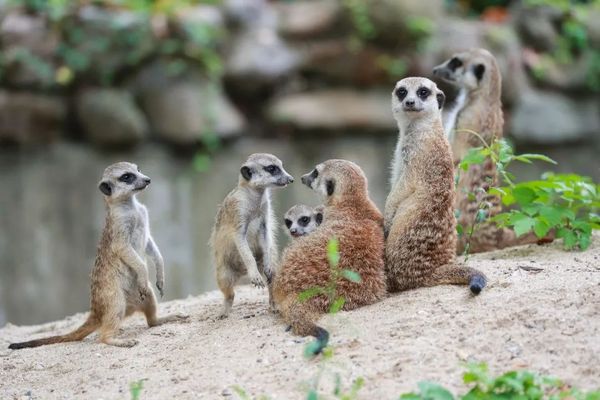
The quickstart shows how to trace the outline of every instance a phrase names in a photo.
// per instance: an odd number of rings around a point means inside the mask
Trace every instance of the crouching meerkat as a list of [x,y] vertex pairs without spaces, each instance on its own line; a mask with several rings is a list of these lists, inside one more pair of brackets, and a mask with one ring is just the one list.
[[293,239],[310,234],[312,232],[323,222],[323,206],[313,207],[315,208],[302,204],[298,204],[290,208],[284,215],[284,223],[289,234]]
[[[488,50],[475,48],[454,55],[448,60],[432,69],[435,76],[459,88],[459,92],[455,102],[444,115],[444,131],[451,144],[455,169],[471,148],[483,146],[482,139],[488,144],[503,137],[503,115],[501,99],[501,75],[495,58]],[[490,186],[498,184],[498,175],[495,164],[491,159],[487,159],[481,165],[471,165],[468,171],[458,171],[460,176],[457,185],[457,193],[455,207],[458,211],[458,223],[466,230],[475,224],[479,206],[483,202],[489,203],[488,216],[493,216],[501,212],[502,207],[500,198],[486,193]],[[503,248],[519,244],[532,243],[538,241],[533,234],[518,239],[512,230],[499,227],[491,222],[485,222],[478,225],[476,230],[470,240],[465,233],[458,238],[457,254],[462,254],[465,250],[468,241],[470,253],[480,252]]]
[[314,170],[301,178],[303,183],[323,196],[325,217],[321,225],[310,234],[293,240],[284,252],[278,273],[274,279],[273,294],[276,305],[282,317],[291,327],[294,334],[305,336],[311,335],[317,338],[318,345],[317,354],[328,344],[329,333],[315,323],[319,315],[328,312],[331,300],[322,294],[301,302],[298,296],[305,290],[316,287],[324,287],[331,279],[331,270],[328,260],[327,249],[329,240],[335,239],[339,241],[340,258],[338,268],[355,271],[361,276],[361,282],[357,283],[342,279],[336,282],[336,295],[345,298],[343,309],[348,310],[377,302],[385,296],[386,289],[383,257],[384,253],[383,220],[381,213],[369,197],[367,189],[367,180],[361,168],[350,161],[340,160],[328,160],[316,166]]
[[418,287],[445,284],[460,284],[469,285],[472,292],[477,295],[486,284],[486,277],[477,270],[456,264],[456,220],[454,212],[454,171],[450,147],[443,130],[440,112],[445,99],[443,92],[438,89],[435,83],[425,78],[411,77],[398,81],[392,94],[392,110],[399,129],[399,136],[392,165],[391,191],[386,200],[384,215],[386,240],[386,272],[389,291],[400,291]]
[[272,308],[271,284],[277,261],[278,253],[274,228],[275,224],[271,204],[271,188],[287,186],[295,180],[285,171],[281,161],[273,155],[264,153],[257,153],[249,156],[241,168],[237,187],[228,194],[218,210],[210,241],[216,269],[217,283],[224,296],[224,303],[220,318],[227,318],[234,300],[234,286],[242,276],[248,275],[253,285],[264,288],[266,282],[269,289],[269,300]]
[[105,223],[91,275],[91,309],[86,322],[76,330],[68,334],[29,341],[10,344],[9,349],[19,349],[72,341],[79,341],[99,329],[101,343],[122,347],[131,347],[138,343],[135,339],[123,340],[114,337],[122,320],[137,311],[143,312],[150,327],[169,322],[187,319],[186,315],[174,315],[161,318],[157,318],[157,300],[149,282],[147,262],[153,264],[156,269],[156,285],[162,297],[164,285],[164,263],[161,254],[150,233],[147,208],[136,199],[136,194],[145,189],[151,182],[150,178],[141,173],[136,165],[128,162],[119,162],[106,168],[98,188],[104,196],[107,211]]

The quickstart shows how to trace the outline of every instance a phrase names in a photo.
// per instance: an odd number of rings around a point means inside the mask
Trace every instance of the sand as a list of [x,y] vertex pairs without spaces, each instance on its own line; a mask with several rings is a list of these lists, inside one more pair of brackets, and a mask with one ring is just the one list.
[[323,318],[320,323],[330,330],[336,355],[326,363],[305,360],[302,355],[305,339],[292,336],[278,319],[267,311],[266,291],[240,286],[232,314],[228,320],[216,320],[222,296],[217,292],[161,304],[160,314],[179,312],[190,314],[190,321],[147,329],[141,316],[134,316],[123,324],[122,337],[139,339],[140,344],[127,350],[98,344],[95,333],[82,342],[15,351],[7,350],[9,342],[62,333],[78,326],[85,318],[85,314],[77,314],[63,320],[35,326],[16,326],[9,324],[0,330],[0,399],[52,399],[128,399],[130,382],[144,379],[141,399],[209,399],[238,398],[232,387],[237,384],[252,396],[267,395],[272,399],[303,399],[304,388],[322,368],[321,389],[330,390],[333,380],[332,373],[339,372],[346,387],[358,376],[366,380],[359,399],[396,399],[400,393],[414,389],[420,380],[437,381],[454,390],[465,390],[462,380],[463,364],[468,361],[486,361],[494,373],[520,367],[560,377],[568,383],[587,389],[600,388],[600,237],[596,235],[593,246],[585,252],[564,252],[558,243],[542,246],[531,245],[473,256],[468,263],[482,270],[489,276],[490,284],[479,297],[470,296],[466,287],[444,286],[414,290],[391,296],[379,304]]

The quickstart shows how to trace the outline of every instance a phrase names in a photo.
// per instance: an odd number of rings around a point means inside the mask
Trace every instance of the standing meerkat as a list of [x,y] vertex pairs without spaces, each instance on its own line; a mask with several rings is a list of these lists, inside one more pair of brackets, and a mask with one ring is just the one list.
[[425,78],[414,77],[403,79],[397,83],[392,94],[392,110],[399,129],[399,136],[392,164],[391,191],[386,200],[384,217],[386,238],[386,272],[389,291],[400,291],[423,286],[432,286],[442,284],[460,284],[469,285],[472,292],[477,295],[486,284],[485,276],[477,270],[456,264],[456,219],[454,213],[454,171],[450,147],[442,129],[441,112],[445,97],[433,82]]
[[[444,128],[452,148],[455,168],[471,148],[483,146],[482,139],[488,144],[503,137],[503,115],[501,99],[501,76],[496,60],[488,50],[475,48],[454,55],[448,60],[433,69],[434,75],[459,88],[459,93],[454,104],[444,116]],[[479,206],[484,202],[488,204],[488,216],[493,216],[502,211],[501,198],[487,193],[490,186],[498,184],[498,175],[495,164],[488,158],[481,165],[471,165],[468,171],[459,171],[460,176],[457,185],[457,194],[455,207],[458,211],[458,223],[466,230],[475,224]],[[532,243],[538,241],[533,234],[518,239],[512,230],[500,227],[490,221],[479,224],[471,239],[465,233],[458,239],[457,254],[463,254],[468,241],[470,253],[494,250],[519,244]],[[472,133],[477,133],[481,138]]]
[[220,318],[228,317],[234,300],[234,286],[242,276],[248,275],[253,285],[263,288],[266,280],[269,290],[269,301],[273,308],[271,285],[278,254],[274,228],[275,224],[271,204],[271,187],[284,187],[293,182],[293,177],[284,170],[281,161],[273,155],[264,153],[251,154],[241,168],[238,186],[227,195],[218,210],[210,241],[216,268],[217,283],[224,296],[224,302]]
[[114,337],[123,319],[137,311],[143,312],[150,327],[187,318],[187,316],[175,315],[157,318],[157,301],[149,281],[147,261],[153,264],[156,269],[156,285],[162,297],[164,285],[164,262],[159,250],[150,233],[147,208],[136,199],[136,194],[145,189],[150,183],[150,178],[141,173],[136,165],[126,162],[119,162],[106,168],[99,186],[100,191],[104,194],[107,211],[105,223],[91,276],[91,309],[85,324],[69,334],[10,344],[9,349],[20,349],[58,343],[82,340],[96,330],[100,330],[100,341],[105,344],[122,347],[131,347],[138,343],[135,339],[123,340]]
[[273,287],[273,294],[277,307],[283,318],[291,327],[295,334],[303,336],[311,335],[317,338],[318,344],[317,354],[327,345],[329,336],[328,332],[314,323],[319,315],[328,312],[331,300],[321,294],[300,303],[298,296],[307,289],[324,286],[331,280],[331,268],[329,264],[327,252],[328,242],[335,238],[339,243],[339,268],[353,270],[361,276],[361,282],[357,283],[342,279],[336,282],[336,295],[345,298],[343,309],[348,310],[377,302],[385,296],[386,291],[383,256],[384,251],[383,220],[381,213],[369,197],[367,187],[367,179],[360,167],[350,161],[340,160],[328,160],[316,166],[314,170],[301,178],[303,183],[323,196],[325,218],[319,228],[310,234],[296,239],[286,248]]
[[284,215],[284,222],[289,234],[293,239],[310,234],[312,232],[323,222],[323,206],[319,206],[314,208],[303,204],[298,204],[290,208]]

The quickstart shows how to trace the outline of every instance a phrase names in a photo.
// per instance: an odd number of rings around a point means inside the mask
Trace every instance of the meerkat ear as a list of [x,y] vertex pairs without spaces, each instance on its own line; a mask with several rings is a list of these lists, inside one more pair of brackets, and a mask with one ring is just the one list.
[[104,181],[99,184],[99,189],[103,194],[107,196],[111,196],[112,192],[112,185],[108,182]]
[[323,219],[323,214],[319,212],[315,215],[315,219],[318,226],[319,225],[322,223]]
[[252,173],[251,169],[247,166],[242,166],[240,172],[244,179],[248,181],[251,179]]
[[327,180],[326,183],[326,188],[328,196],[330,196],[334,193],[335,185],[333,181],[334,180]]
[[436,92],[436,97],[438,104],[438,109],[442,109],[443,106],[445,102],[445,94],[440,90],[438,90],[437,94]]
[[473,69],[473,71],[478,81],[481,81],[485,71],[485,66],[482,64],[477,64]]

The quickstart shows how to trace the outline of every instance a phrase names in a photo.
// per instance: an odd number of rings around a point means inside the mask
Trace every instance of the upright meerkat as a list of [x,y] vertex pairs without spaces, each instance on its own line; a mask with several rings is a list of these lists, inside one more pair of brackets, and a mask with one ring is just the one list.
[[328,242],[334,238],[338,240],[340,255],[338,268],[353,270],[361,276],[361,283],[355,283],[341,278],[336,284],[336,295],[345,298],[343,309],[348,310],[377,302],[385,296],[386,291],[383,256],[384,252],[383,223],[382,215],[368,195],[366,178],[360,167],[350,161],[340,160],[328,160],[316,166],[314,170],[301,178],[303,183],[323,196],[325,218],[319,228],[310,234],[296,239],[285,249],[278,273],[274,279],[273,294],[276,305],[283,318],[291,327],[295,334],[304,336],[311,335],[317,338],[318,345],[317,354],[327,345],[329,335],[327,331],[314,323],[319,315],[328,312],[331,300],[322,294],[300,303],[298,295],[307,289],[326,286],[331,278],[331,269],[328,261],[327,248]]
[[266,280],[269,290],[269,300],[272,307],[271,283],[278,255],[274,226],[274,219],[271,204],[271,187],[284,187],[293,182],[293,177],[284,170],[281,161],[273,155],[264,153],[251,154],[241,168],[237,187],[228,194],[219,208],[210,241],[216,267],[217,283],[224,296],[224,303],[220,318],[228,317],[234,300],[234,286],[241,277],[247,274],[254,285],[263,288]]
[[150,233],[147,208],[136,199],[136,194],[145,189],[150,183],[150,178],[141,173],[136,165],[126,162],[119,162],[106,168],[98,188],[104,195],[107,211],[105,224],[91,276],[91,309],[85,324],[69,334],[10,344],[9,349],[19,349],[50,344],[82,340],[96,330],[100,330],[100,341],[106,344],[121,347],[131,347],[138,343],[135,339],[123,340],[114,337],[122,320],[137,311],[144,312],[149,327],[187,318],[186,316],[174,315],[161,318],[157,318],[157,302],[148,277],[147,260],[156,267],[156,285],[162,297],[164,285],[164,262],[159,250]]
[[290,208],[284,215],[284,222],[287,230],[292,238],[296,238],[307,235],[314,231],[323,221],[323,206],[319,206],[314,208],[303,204],[298,204]]
[[388,289],[392,291],[400,291],[423,286],[432,286],[442,284],[460,284],[469,285],[472,292],[477,295],[486,284],[485,276],[477,270],[456,264],[456,219],[454,213],[454,171],[450,147],[442,128],[441,111],[445,97],[433,82],[425,78],[413,77],[403,79],[397,83],[392,94],[392,110],[399,129],[399,136],[392,165],[391,191],[386,200],[384,217],[386,240],[385,252]]
[[[478,48],[455,54],[448,60],[433,69],[434,75],[459,88],[459,93],[454,104],[444,116],[444,128],[452,148],[455,168],[471,148],[483,146],[482,139],[488,144],[503,137],[503,116],[501,98],[501,76],[496,60],[488,50]],[[455,208],[459,211],[458,222],[466,230],[475,224],[479,206],[483,201],[488,204],[488,216],[497,215],[502,209],[500,197],[485,193],[490,186],[498,183],[498,174],[494,163],[489,159],[480,165],[472,165],[468,171],[459,171],[460,176],[457,186],[457,194]],[[469,239],[466,234],[458,238],[457,253],[462,255],[468,242],[471,253],[493,250],[519,244],[532,243],[538,241],[533,234],[518,239],[512,230],[499,227],[489,221],[478,225],[475,234]]]

